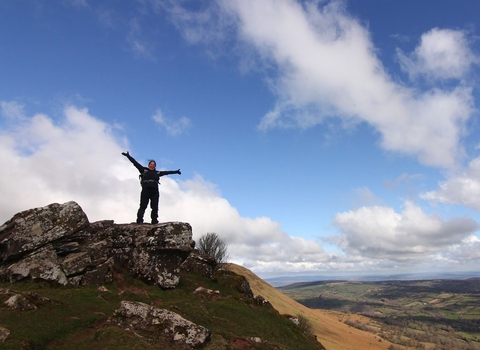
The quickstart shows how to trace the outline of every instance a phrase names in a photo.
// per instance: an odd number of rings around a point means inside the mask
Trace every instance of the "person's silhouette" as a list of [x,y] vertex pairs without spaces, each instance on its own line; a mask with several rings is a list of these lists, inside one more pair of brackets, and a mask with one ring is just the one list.
[[127,157],[140,172],[140,178],[142,189],[140,197],[140,205],[137,214],[136,223],[140,224],[143,223],[143,217],[149,202],[150,202],[151,212],[151,224],[157,224],[158,222],[159,187],[159,177],[166,175],[175,174],[181,175],[180,169],[173,171],[156,171],[156,163],[154,160],[150,160],[147,167],[143,166],[134,159],[128,151],[121,154]]

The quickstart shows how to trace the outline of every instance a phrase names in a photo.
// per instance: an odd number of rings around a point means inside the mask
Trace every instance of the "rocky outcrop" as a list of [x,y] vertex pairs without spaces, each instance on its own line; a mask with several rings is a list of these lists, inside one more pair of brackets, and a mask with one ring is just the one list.
[[160,337],[166,337],[178,344],[183,344],[191,348],[198,348],[210,340],[211,332],[203,326],[197,325],[183,318],[179,315],[173,312],[164,309],[160,309],[140,302],[122,301],[119,309],[114,313],[119,326],[124,328],[133,330],[142,337],[154,342],[158,341]]
[[188,223],[170,222],[154,225],[116,224],[112,221],[101,221],[90,223],[86,215],[78,204],[72,201],[62,204],[55,203],[45,207],[32,209],[19,213],[0,227],[0,280],[14,282],[25,279],[41,280],[53,282],[63,285],[99,285],[111,281],[114,267],[125,269],[134,276],[162,288],[173,288],[179,283],[180,265],[188,257],[194,246],[191,227]]

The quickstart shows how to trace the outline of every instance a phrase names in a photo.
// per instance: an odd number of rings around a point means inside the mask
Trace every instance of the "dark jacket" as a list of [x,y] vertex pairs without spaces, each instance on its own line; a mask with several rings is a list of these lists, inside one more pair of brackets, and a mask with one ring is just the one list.
[[161,176],[173,174],[180,174],[180,170],[172,171],[163,171],[151,170],[147,167],[143,166],[139,163],[131,156],[128,153],[126,156],[140,172],[140,179],[142,188],[149,188],[154,187],[158,188],[159,180]]

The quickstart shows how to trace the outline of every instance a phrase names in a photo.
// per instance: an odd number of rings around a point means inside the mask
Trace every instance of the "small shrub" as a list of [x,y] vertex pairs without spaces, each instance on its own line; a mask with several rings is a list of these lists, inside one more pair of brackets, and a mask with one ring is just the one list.
[[217,264],[222,264],[227,262],[229,257],[228,250],[226,243],[215,233],[210,232],[201,236],[198,243],[198,249],[201,254],[209,255],[216,260]]
[[314,333],[312,325],[308,318],[302,314],[298,314],[297,317],[298,321],[298,325],[303,331],[303,332],[309,336],[314,336]]

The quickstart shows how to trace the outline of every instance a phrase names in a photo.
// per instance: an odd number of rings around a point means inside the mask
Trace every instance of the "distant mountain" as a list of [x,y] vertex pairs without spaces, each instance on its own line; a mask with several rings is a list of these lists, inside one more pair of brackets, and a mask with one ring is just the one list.
[[265,278],[264,281],[274,287],[279,287],[302,282],[327,281],[377,281],[400,280],[418,280],[441,279],[450,279],[454,280],[459,279],[480,278],[480,271],[471,271],[467,272],[435,272],[413,273],[382,275],[363,275],[341,276],[325,276],[321,275],[309,276],[301,275],[303,276],[286,276],[269,278]]

